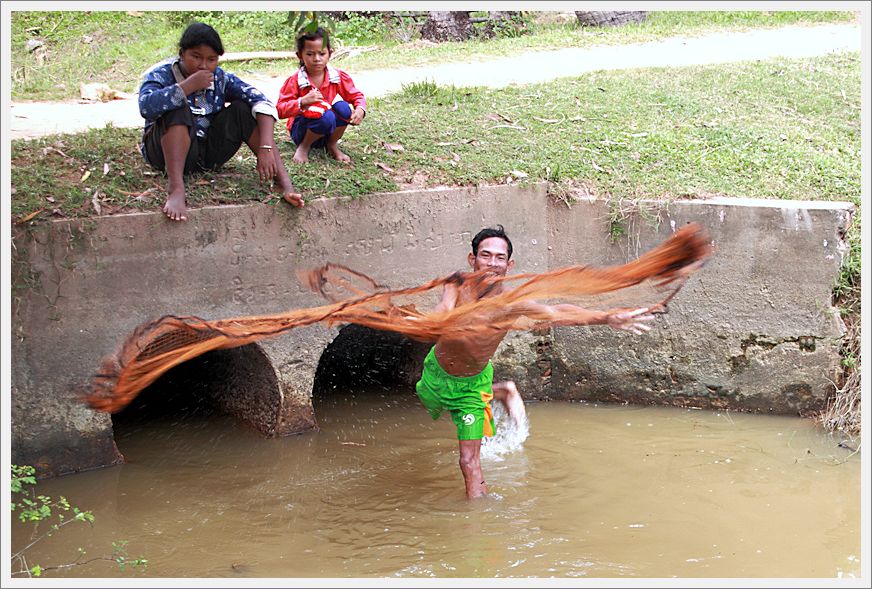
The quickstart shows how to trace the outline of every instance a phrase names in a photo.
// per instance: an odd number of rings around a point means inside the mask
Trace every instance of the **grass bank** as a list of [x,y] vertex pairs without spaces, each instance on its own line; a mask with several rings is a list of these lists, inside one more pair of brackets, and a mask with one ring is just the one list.
[[[292,150],[283,126],[277,126],[277,141],[293,179],[306,198],[360,195],[403,188],[549,180],[553,196],[569,203],[579,190],[616,202],[615,228],[619,231],[621,204],[641,199],[700,198],[715,195],[794,200],[851,201],[859,212],[847,238],[852,248],[834,293],[850,323],[860,316],[860,55],[844,54],[811,59],[781,60],[700,67],[597,72],[552,84],[497,89],[441,87],[430,83],[414,83],[395,96],[372,100],[365,124],[348,132],[342,146],[356,164],[349,168],[314,152],[309,165],[291,165]],[[66,216],[88,216],[136,210],[158,210],[165,198],[163,177],[144,166],[137,147],[140,131],[109,128],[73,135],[12,142],[12,221],[21,225]],[[259,201],[287,206],[256,181],[253,155],[241,152],[221,172],[204,174],[189,181],[188,206]],[[827,418],[834,428],[850,433],[859,431],[859,382],[848,382],[859,366],[859,346],[848,344],[845,353],[845,381],[838,386],[856,397],[856,417]]]
[[[697,67],[597,72],[551,84],[495,89],[443,87],[427,82],[410,84],[395,96],[373,99],[365,124],[348,132],[343,145],[357,164],[348,168],[314,153],[310,164],[302,168],[290,163],[292,151],[283,125],[277,125],[277,139],[294,181],[309,196],[353,196],[407,186],[458,185],[533,180],[583,183],[595,194],[620,198],[704,197],[710,195],[860,202],[860,55],[844,54],[819,58]],[[145,167],[137,148],[140,131],[108,128],[81,134],[13,142],[13,215],[18,219],[40,208],[66,215],[91,215],[93,193],[98,191],[109,210],[151,208],[146,199],[130,199],[127,195],[162,189],[163,179]],[[191,204],[267,198],[254,179],[252,154],[242,152],[220,172],[199,178],[219,189],[193,190]]]
[[[286,25],[287,12],[219,12],[24,11],[11,13],[12,100],[58,100],[79,98],[79,84],[100,82],[122,92],[136,92],[141,74],[155,62],[176,53],[179,34],[192,17],[216,26],[228,52],[291,50],[294,32]],[[558,13],[527,13],[528,34],[439,44],[421,42],[406,22],[386,23],[381,19],[354,18],[336,24],[335,36],[341,44],[367,47],[366,52],[345,54],[337,63],[351,71],[494,58],[526,51],[650,41],[677,35],[699,35],[716,31],[854,21],[855,17],[851,12],[773,11],[694,12],[666,11],[650,13],[646,22],[615,28],[582,28],[574,22],[554,22]],[[250,75],[286,76],[298,67],[295,60],[235,62],[227,68],[241,76]],[[33,52],[27,50],[28,41],[44,43]]]

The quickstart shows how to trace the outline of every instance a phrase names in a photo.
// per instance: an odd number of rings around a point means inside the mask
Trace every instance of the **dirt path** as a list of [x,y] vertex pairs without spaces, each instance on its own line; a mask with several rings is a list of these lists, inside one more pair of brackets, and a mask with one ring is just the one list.
[[[441,85],[502,87],[512,84],[528,84],[575,76],[591,71],[636,68],[699,65],[785,57],[798,58],[861,50],[861,28],[853,23],[815,26],[791,26],[775,29],[711,34],[697,38],[677,37],[649,43],[542,51],[472,63],[455,63],[421,67],[410,67],[354,73],[355,83],[369,97],[382,96],[400,90],[403,84],[431,80]],[[73,101],[58,103],[11,103],[10,132],[11,139],[30,138],[57,133],[73,133],[112,124],[118,127],[138,127],[143,123],[134,98],[102,103],[83,104]],[[279,89],[285,78],[264,78],[246,77],[275,101]]]

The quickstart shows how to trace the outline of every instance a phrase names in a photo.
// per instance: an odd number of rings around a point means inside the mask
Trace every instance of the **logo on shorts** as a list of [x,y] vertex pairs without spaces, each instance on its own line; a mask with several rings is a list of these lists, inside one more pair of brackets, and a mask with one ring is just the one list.
[[468,426],[473,424],[475,420],[475,416],[472,414],[467,414],[462,418],[464,423],[464,424]]

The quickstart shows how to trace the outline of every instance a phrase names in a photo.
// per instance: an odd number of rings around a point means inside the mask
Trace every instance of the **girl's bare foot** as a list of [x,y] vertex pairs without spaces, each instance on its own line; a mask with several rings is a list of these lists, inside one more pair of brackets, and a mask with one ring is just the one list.
[[305,147],[301,144],[296,149],[293,157],[293,161],[299,164],[303,164],[308,162],[308,158],[309,148]]
[[348,155],[343,152],[338,148],[338,143],[333,145],[328,145],[327,148],[328,151],[337,161],[345,163],[350,163],[351,159]]
[[295,207],[300,208],[304,206],[304,202],[302,197],[299,193],[289,192],[283,195],[283,199],[290,204]]
[[163,208],[164,211],[168,218],[175,221],[186,221],[186,212],[185,195],[184,188],[170,191],[167,197],[167,201]]

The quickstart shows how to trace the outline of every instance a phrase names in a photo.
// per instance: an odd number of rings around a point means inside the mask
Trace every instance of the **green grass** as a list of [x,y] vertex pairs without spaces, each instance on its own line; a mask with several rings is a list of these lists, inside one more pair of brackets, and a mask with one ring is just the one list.
[[529,18],[528,34],[512,37],[441,43],[435,46],[422,46],[415,42],[404,44],[388,39],[381,40],[382,50],[364,53],[341,60],[342,67],[353,70],[382,69],[400,66],[412,66],[455,61],[462,62],[479,61],[516,54],[520,51],[554,50],[569,47],[638,43],[658,40],[677,35],[695,36],[725,30],[739,31],[757,28],[769,28],[792,25],[850,22],[855,18],[851,12],[778,12],[774,11],[704,12],[652,11],[644,22],[620,27],[595,28],[581,27],[574,22],[564,23],[548,22],[547,13],[539,13],[539,19]]
[[[96,215],[95,196],[102,214],[143,210],[159,210],[165,201],[165,176],[148,167],[138,149],[141,129],[121,129],[108,127],[83,133],[52,136],[26,141],[14,141],[12,153],[12,213],[18,220],[39,210],[34,220],[67,217],[84,217]],[[188,207],[249,202],[279,202],[279,194],[260,182],[255,171],[256,159],[245,146],[219,172],[209,172],[185,178]],[[295,185],[310,197],[356,195],[394,190],[397,183],[381,174],[363,174],[361,169],[339,165],[325,156],[314,152],[304,174],[296,164],[287,164]],[[283,125],[276,125],[276,141],[285,162],[291,162],[293,150]]]
[[[186,23],[195,17],[216,26],[228,52],[292,49],[293,35],[286,22],[288,12],[143,12],[133,15],[118,11],[16,11],[11,14],[12,100],[56,100],[78,98],[80,83],[103,82],[122,92],[136,92],[141,74],[154,63],[176,53],[178,39]],[[444,43],[432,46],[417,42],[403,43],[398,39],[409,35],[378,20],[354,18],[350,21],[337,23],[336,38],[345,45],[367,45],[378,49],[339,59],[337,63],[353,72],[366,69],[421,65],[450,61],[483,60],[527,51],[650,41],[673,35],[696,35],[724,29],[737,30],[788,25],[854,21],[855,16],[849,12],[746,11],[736,12],[663,12],[651,12],[645,22],[624,27],[595,29],[578,27],[575,23],[563,24],[541,22],[547,14],[539,13],[529,18],[529,34],[485,40],[479,39],[461,43]],[[286,76],[298,67],[296,60],[229,62],[227,69],[242,76],[253,75]],[[40,39],[46,44],[31,54],[24,48],[28,39]]]
[[[598,72],[552,84],[494,89],[441,87],[429,82],[412,84],[391,97],[373,99],[363,126],[349,130],[342,145],[357,165],[348,168],[316,153],[305,168],[288,163],[293,180],[309,196],[356,196],[411,185],[502,183],[510,176],[536,180],[583,182],[598,195],[619,198],[653,198],[719,195],[791,199],[860,201],[860,55],[844,54],[819,58],[697,67]],[[66,215],[92,215],[89,188],[100,192],[109,207],[154,208],[124,194],[147,191],[160,201],[164,180],[146,168],[136,147],[140,130],[109,129],[12,143],[12,214],[19,217],[39,208],[59,208]],[[270,195],[256,181],[253,156],[245,149],[219,173],[202,177],[215,187],[193,187],[190,204],[269,199]],[[283,125],[277,125],[277,141],[287,163],[293,152]],[[404,150],[387,153],[384,144],[401,144]],[[105,162],[110,163],[110,174],[102,175]],[[84,183],[79,180],[88,169],[92,173]]]

